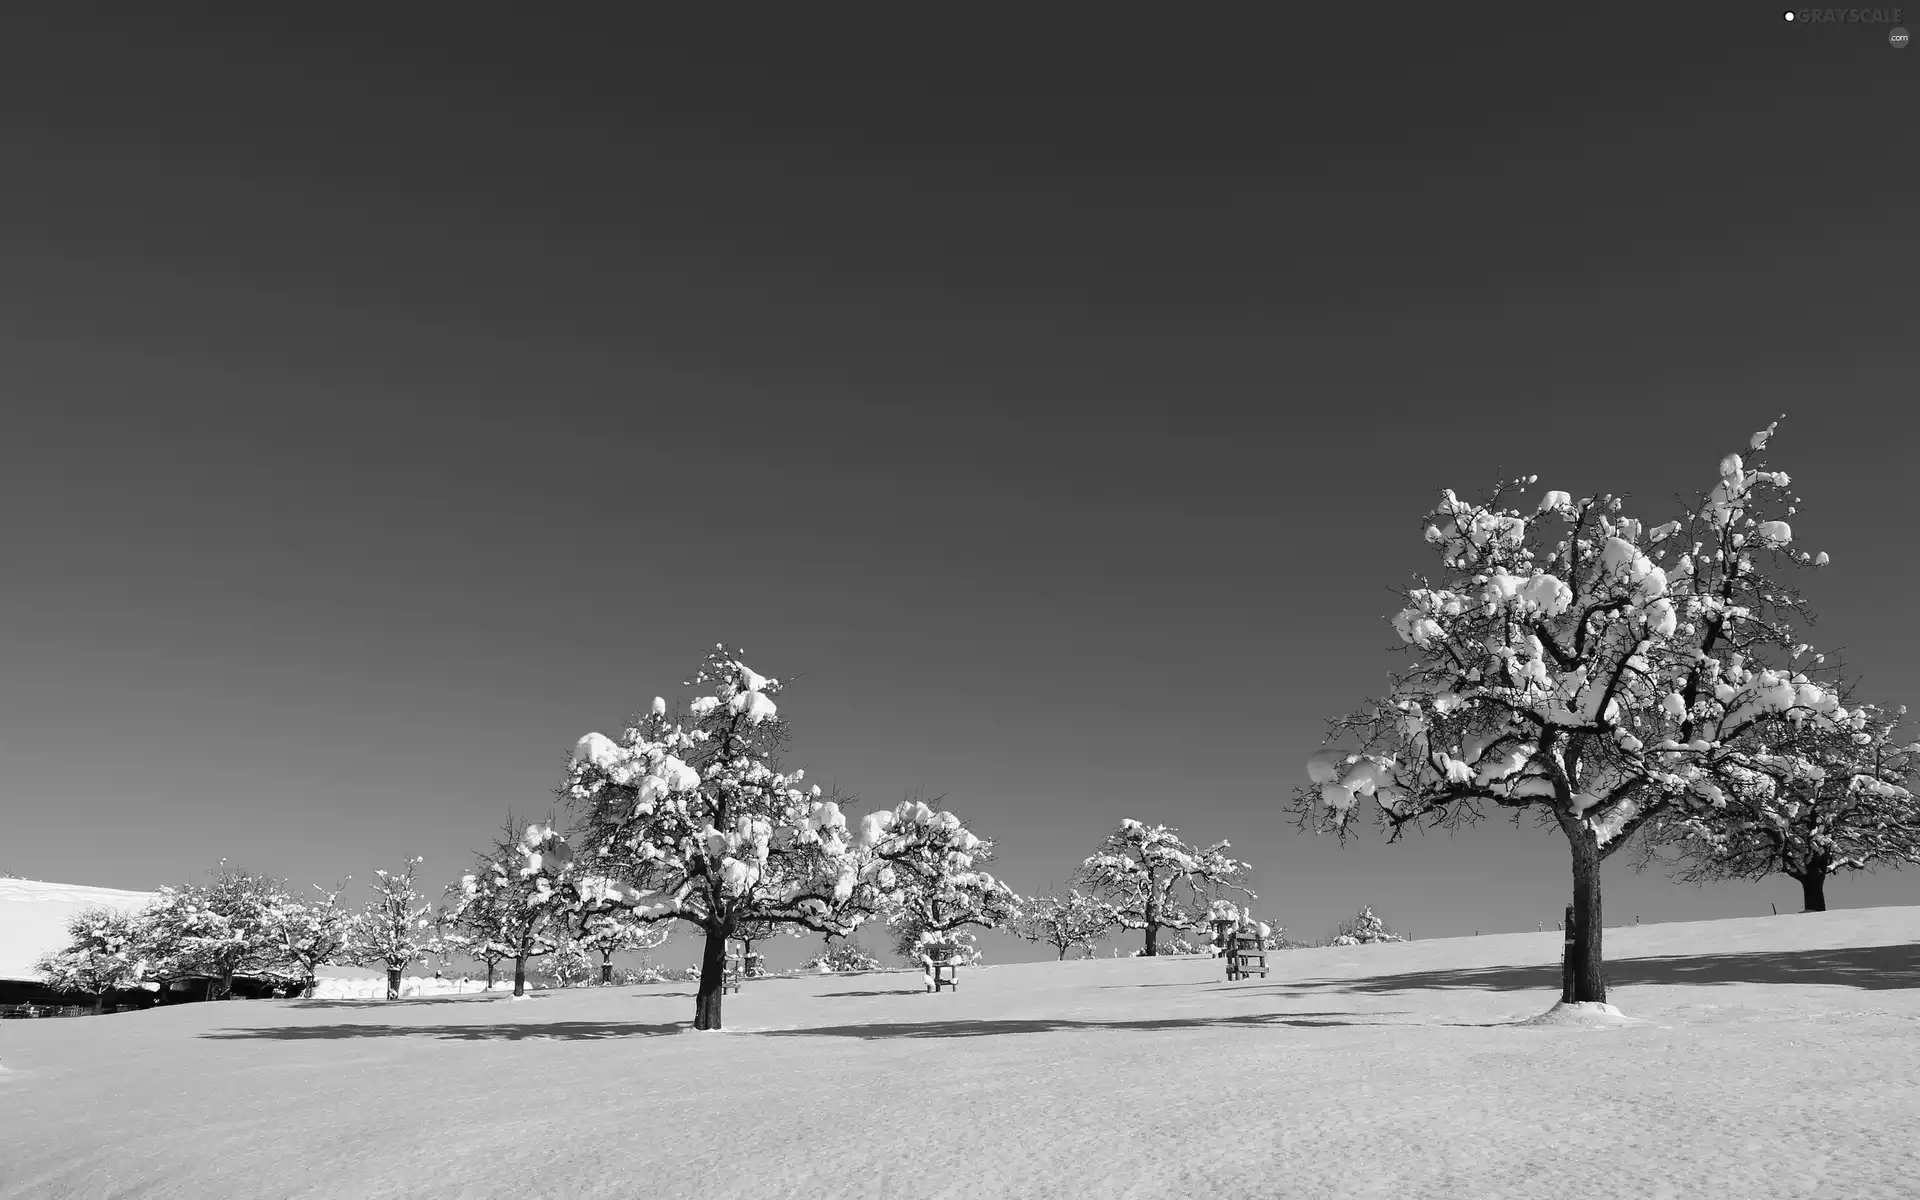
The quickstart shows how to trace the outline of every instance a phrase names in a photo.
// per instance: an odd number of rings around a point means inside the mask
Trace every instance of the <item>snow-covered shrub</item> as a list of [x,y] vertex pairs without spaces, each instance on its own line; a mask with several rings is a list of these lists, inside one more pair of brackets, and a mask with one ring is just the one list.
[[842,973],[878,970],[882,964],[854,943],[843,941],[824,949],[803,964],[803,970],[818,973]]
[[1389,930],[1382,919],[1375,914],[1370,906],[1365,906],[1354,918],[1342,924],[1330,940],[1329,944],[1335,946],[1351,946],[1404,941],[1404,937]]

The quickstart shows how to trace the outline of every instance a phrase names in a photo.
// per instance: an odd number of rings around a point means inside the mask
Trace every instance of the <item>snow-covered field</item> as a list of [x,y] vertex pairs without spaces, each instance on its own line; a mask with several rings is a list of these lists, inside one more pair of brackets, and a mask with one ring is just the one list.
[[11,1197],[920,1197],[1914,1197],[1920,1185],[1920,906],[1608,930],[1614,1003],[1637,1022],[1604,1026],[1522,1024],[1556,999],[1559,934],[1549,932],[1273,954],[1271,977],[1227,985],[1218,961],[1167,958],[1008,965],[964,972],[959,992],[927,996],[911,972],[755,981],[725,1000],[725,1032],[690,1034],[691,985],[373,1001],[262,1001],[197,1004],[96,1018],[6,1022],[0,1029],[0,1196]]

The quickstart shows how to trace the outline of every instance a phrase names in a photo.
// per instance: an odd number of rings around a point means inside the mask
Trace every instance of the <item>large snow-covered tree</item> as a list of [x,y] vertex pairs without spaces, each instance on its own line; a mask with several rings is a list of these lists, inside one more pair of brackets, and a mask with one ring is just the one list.
[[549,825],[534,824],[519,832],[509,816],[507,828],[487,856],[462,878],[452,923],[471,933],[481,945],[501,948],[514,963],[514,996],[524,995],[528,962],[553,953],[573,938],[570,923],[582,909],[579,894],[571,887],[571,845]]
[[432,945],[431,901],[420,895],[416,876],[423,857],[413,857],[398,874],[376,869],[371,886],[377,895],[353,920],[346,953],[361,965],[381,965],[387,972],[386,1000],[398,1000],[403,969],[411,962],[422,961]]
[[87,907],[69,918],[66,927],[67,945],[43,955],[33,965],[48,985],[57,990],[92,994],[94,1013],[101,1013],[107,992],[132,987],[141,981],[143,954],[140,923],[136,912],[110,906]]
[[582,855],[596,875],[605,874],[626,885],[618,899],[640,922],[684,921],[704,934],[694,1024],[696,1029],[719,1029],[727,946],[744,921],[796,926],[827,935],[846,935],[886,909],[895,890],[878,881],[887,863],[872,852],[886,825],[868,821],[857,836],[850,834],[839,803],[776,763],[787,734],[775,700],[784,688],[779,680],[762,676],[721,645],[708,654],[687,685],[697,693],[681,715],[671,717],[661,697],[616,740],[594,733],[579,740],[563,789],[582,816]]
[[316,986],[318,969],[345,960],[355,913],[338,903],[344,884],[331,890],[314,886],[316,895],[302,898],[284,894],[277,895],[267,914],[267,929],[274,948],[274,955],[298,980],[304,997],[311,998]]
[[224,861],[217,866],[206,883],[161,888],[159,896],[144,909],[139,923],[147,961],[167,977],[206,976],[210,981],[210,999],[228,998],[235,976],[280,976],[285,966],[275,931],[276,912],[285,899],[275,880],[226,866]]
[[1157,956],[1161,930],[1189,931],[1204,925],[1211,903],[1230,890],[1256,898],[1239,880],[1251,872],[1251,865],[1226,855],[1232,844],[1224,840],[1203,849],[1188,843],[1165,825],[1149,826],[1135,819],[1124,819],[1119,828],[1105,837],[1095,854],[1087,858],[1077,874],[1083,886],[1109,903],[1120,926],[1144,931],[1143,956]]
[[1785,874],[1802,886],[1804,912],[1826,910],[1825,881],[1837,873],[1883,866],[1920,865],[1920,804],[1913,791],[1915,769],[1920,766],[1920,743],[1899,741],[1899,724],[1906,707],[1891,712],[1863,704],[1832,725],[1775,718],[1756,727],[1741,746],[1744,778],[1733,778],[1722,788],[1729,801],[1724,809],[1669,809],[1649,828],[1641,865],[1664,858],[1674,877],[1691,882]]
[[1392,676],[1386,696],[1331,725],[1329,747],[1315,756],[1293,804],[1303,826],[1327,822],[1346,834],[1359,797],[1373,797],[1383,823],[1396,832],[1408,824],[1450,825],[1480,817],[1488,806],[1534,811],[1564,834],[1571,849],[1575,917],[1573,1001],[1605,1002],[1600,862],[1662,811],[1681,806],[1710,819],[1751,771],[1746,736],[1765,721],[1828,725],[1848,718],[1819,658],[1796,638],[1806,609],[1788,577],[1791,568],[1827,561],[1794,548],[1790,478],[1759,460],[1775,427],[1769,426],[1748,443],[1755,462],[1727,454],[1712,489],[1659,526],[1622,515],[1623,500],[1605,495],[1576,499],[1563,490],[1525,497],[1537,477],[1512,480],[1478,503],[1444,492],[1424,535],[1438,557],[1438,574],[1408,590],[1394,626],[1413,662]]
[[1052,893],[1023,900],[1018,917],[1010,927],[1015,935],[1029,942],[1048,944],[1057,950],[1057,960],[1064,960],[1069,950],[1079,946],[1090,958],[1099,942],[1119,924],[1112,906],[1072,888],[1066,898]]

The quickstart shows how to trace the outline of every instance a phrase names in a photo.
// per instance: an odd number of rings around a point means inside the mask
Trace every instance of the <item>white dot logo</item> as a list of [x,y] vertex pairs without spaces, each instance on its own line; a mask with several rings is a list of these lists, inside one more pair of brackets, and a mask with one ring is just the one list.
[[1908,45],[1909,39],[1908,31],[1903,27],[1897,27],[1889,32],[1889,44],[1896,49],[1903,49]]
[[1788,9],[1784,14],[1784,19],[1791,24],[1796,18],[1795,13]]

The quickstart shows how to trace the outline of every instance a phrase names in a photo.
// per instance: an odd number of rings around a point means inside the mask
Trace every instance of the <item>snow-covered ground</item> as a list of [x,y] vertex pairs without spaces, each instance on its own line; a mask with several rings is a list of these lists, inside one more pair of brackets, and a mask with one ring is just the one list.
[[1530,1021],[1556,1000],[1559,934],[1522,934],[1272,954],[1270,977],[1228,985],[1214,959],[1104,960],[1009,965],[964,971],[959,992],[927,996],[912,973],[756,980],[725,1000],[725,1032],[690,1034],[691,985],[370,1001],[259,1001],[185,1005],[113,1016],[0,1024],[0,1197],[70,1197],[1062,1197],[1915,1197],[1920,1185],[1920,906],[1608,930],[1613,1003],[1635,1021]]

